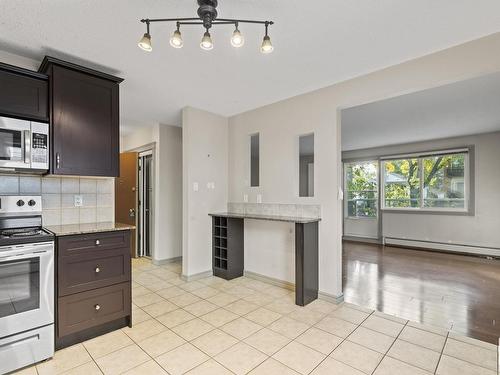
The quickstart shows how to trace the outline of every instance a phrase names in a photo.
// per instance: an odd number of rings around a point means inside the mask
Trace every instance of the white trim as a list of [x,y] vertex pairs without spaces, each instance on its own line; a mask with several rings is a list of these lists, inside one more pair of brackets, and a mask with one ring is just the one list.
[[405,158],[417,158],[429,156],[443,155],[461,153],[468,153],[470,149],[466,148],[460,148],[458,149],[452,149],[435,151],[421,152],[412,153],[404,154],[399,154],[380,157],[380,161],[389,160],[395,160]]
[[181,262],[182,260],[182,256],[180,256],[176,257],[167,259],[162,259],[158,260],[152,259],[152,263],[155,265],[159,266],[172,263]]
[[389,237],[384,237],[384,244],[389,245],[408,246],[429,249],[433,249],[443,251],[461,253],[468,253],[472,254],[489,256],[500,257],[500,248],[484,247],[473,246],[471,245],[459,244],[445,243],[429,241],[422,241],[418,240],[397,238]]
[[182,280],[188,282],[197,280],[213,276],[213,271],[211,270],[207,271],[191,275],[186,275],[182,274],[181,277]]

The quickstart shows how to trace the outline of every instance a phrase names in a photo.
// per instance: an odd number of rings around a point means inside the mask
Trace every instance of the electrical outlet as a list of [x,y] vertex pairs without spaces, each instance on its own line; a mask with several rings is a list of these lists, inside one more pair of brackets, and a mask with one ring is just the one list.
[[77,207],[81,207],[83,204],[83,199],[82,195],[74,195],[74,206]]
[[262,203],[262,196],[261,194],[257,194],[256,199],[257,203],[260,204]]

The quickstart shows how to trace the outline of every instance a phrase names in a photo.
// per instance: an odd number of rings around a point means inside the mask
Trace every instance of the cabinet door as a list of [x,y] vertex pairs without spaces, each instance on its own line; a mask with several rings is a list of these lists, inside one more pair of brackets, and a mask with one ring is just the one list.
[[53,147],[52,170],[54,174],[69,175],[102,176],[118,176],[119,158],[119,93],[118,84],[110,81],[55,65],[52,72],[52,85]]
[[33,78],[10,72],[0,70],[0,115],[13,116],[28,119],[44,121],[48,121],[48,81],[41,79]]

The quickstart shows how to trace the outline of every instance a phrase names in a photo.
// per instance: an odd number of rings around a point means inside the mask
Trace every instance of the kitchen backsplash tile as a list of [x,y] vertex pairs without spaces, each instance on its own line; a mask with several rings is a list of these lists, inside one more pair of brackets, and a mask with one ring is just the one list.
[[[114,178],[69,177],[9,175],[0,175],[0,194],[7,195],[42,195],[42,217],[44,225],[53,225],[87,223],[110,221],[114,221]],[[80,207],[74,207],[75,195],[81,195],[84,204]]]
[[228,202],[227,206],[227,210],[232,213],[247,214],[274,215],[306,218],[321,217],[321,205],[285,204],[264,203],[260,204],[254,203]]

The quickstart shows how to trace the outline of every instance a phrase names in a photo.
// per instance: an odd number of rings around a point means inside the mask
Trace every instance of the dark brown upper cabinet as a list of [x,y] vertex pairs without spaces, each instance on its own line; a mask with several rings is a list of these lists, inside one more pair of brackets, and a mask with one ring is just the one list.
[[51,155],[51,173],[59,175],[104,176],[115,177],[119,176],[119,84],[123,79],[50,57],[45,57],[39,70],[49,76],[50,116],[52,148]]
[[0,116],[14,117],[24,119],[45,122],[49,122],[48,89],[48,77],[44,74],[39,73],[2,63],[0,63]]

